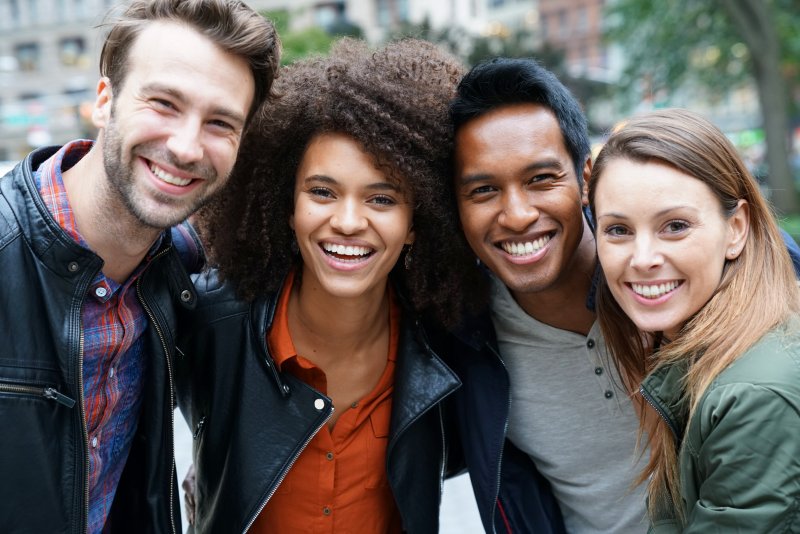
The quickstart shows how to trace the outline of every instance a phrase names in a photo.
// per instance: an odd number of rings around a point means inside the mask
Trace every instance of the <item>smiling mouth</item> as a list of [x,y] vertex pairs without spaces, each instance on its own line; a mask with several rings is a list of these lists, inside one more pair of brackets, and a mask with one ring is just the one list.
[[336,259],[337,261],[349,263],[358,263],[372,256],[376,252],[372,248],[360,246],[347,246],[339,244],[323,243],[321,247],[326,255]]
[[684,282],[675,280],[674,281],[658,284],[645,284],[629,283],[628,286],[638,295],[647,299],[657,299],[673,291]]
[[151,162],[149,166],[152,173],[160,180],[171,185],[182,187],[189,185],[194,180],[190,178],[180,178],[173,175],[155,164]]
[[499,244],[500,248],[508,254],[512,256],[519,257],[529,256],[538,253],[551,239],[553,234],[549,234],[532,241],[516,242],[508,241],[504,241]]

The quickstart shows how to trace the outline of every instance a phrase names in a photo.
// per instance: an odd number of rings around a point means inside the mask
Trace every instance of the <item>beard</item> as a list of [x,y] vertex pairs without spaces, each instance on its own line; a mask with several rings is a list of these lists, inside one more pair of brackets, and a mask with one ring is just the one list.
[[[208,202],[219,189],[216,184],[225,182],[227,177],[219,177],[213,167],[202,162],[189,165],[178,163],[173,155],[159,142],[146,143],[134,146],[130,152],[130,158],[126,161],[123,156],[125,150],[119,130],[114,119],[114,108],[104,131],[103,159],[111,206],[121,206],[137,222],[146,228],[163,230],[179,224]],[[183,198],[177,198],[155,191],[146,192],[137,186],[136,167],[140,165],[137,157],[142,157],[150,161],[160,161],[204,179],[204,192],[198,196]]]

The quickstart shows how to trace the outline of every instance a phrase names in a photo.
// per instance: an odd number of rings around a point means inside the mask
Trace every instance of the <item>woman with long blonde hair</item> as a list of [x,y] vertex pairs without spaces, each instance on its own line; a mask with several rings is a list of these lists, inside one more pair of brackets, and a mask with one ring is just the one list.
[[650,460],[640,479],[649,481],[649,508],[654,532],[799,532],[800,525],[800,294],[786,249],[772,213],[757,184],[726,137],[716,127],[694,113],[673,108],[633,118],[611,136],[597,158],[588,187],[589,201],[595,218],[598,255],[604,273],[598,291],[598,313],[609,350],[613,355],[627,386],[639,388],[643,437],[650,443]]

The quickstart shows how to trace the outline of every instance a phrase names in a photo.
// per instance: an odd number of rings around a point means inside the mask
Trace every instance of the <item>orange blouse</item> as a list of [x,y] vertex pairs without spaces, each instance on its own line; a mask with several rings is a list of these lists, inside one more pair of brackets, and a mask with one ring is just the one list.
[[[364,398],[348,407],[335,407],[341,412],[332,430],[325,424],[306,447],[252,526],[250,532],[259,534],[374,533],[402,533],[401,520],[387,477],[386,463],[396,358],[399,335],[399,310],[390,291],[390,348],[384,372],[371,392]],[[291,274],[287,279],[278,303],[273,325],[268,335],[268,343],[273,358],[279,369],[294,375],[324,394],[327,390],[327,380],[324,372],[309,360],[297,354],[289,332],[287,310],[293,279]]]

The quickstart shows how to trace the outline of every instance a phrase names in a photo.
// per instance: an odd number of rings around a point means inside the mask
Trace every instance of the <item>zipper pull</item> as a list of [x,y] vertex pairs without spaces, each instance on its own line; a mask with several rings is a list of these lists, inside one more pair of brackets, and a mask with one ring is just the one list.
[[44,397],[55,401],[71,409],[75,404],[75,400],[59,392],[55,389],[51,387],[46,387],[43,391],[43,395]]

